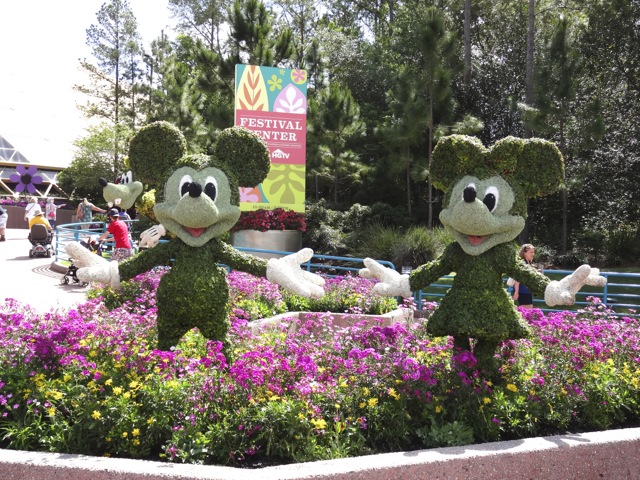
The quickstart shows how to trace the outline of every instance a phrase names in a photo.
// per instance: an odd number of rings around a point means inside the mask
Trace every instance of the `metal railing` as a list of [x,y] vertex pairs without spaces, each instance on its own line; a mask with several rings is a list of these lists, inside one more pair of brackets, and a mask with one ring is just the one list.
[[[106,231],[107,223],[103,222],[93,222],[83,222],[59,225],[55,226],[55,240],[54,244],[55,258],[56,262],[65,261],[71,261],[65,250],[66,243],[84,241],[89,237],[102,235]],[[106,241],[104,244],[107,250],[115,247],[114,241]],[[130,226],[138,220],[122,220]]]
[[[605,305],[620,314],[629,315],[635,315],[640,309],[640,273],[599,272],[607,279],[607,284],[603,288],[586,286],[576,294],[576,303],[571,306],[550,309],[541,298],[534,298],[534,307],[539,308],[544,311],[573,310],[581,308],[590,304],[589,297],[596,297]],[[348,273],[355,274],[364,266],[364,259],[360,258],[315,254],[310,260],[300,265],[308,271],[319,272],[329,276],[334,276]],[[69,260],[63,246],[70,241],[81,241],[89,235],[101,235],[106,229],[106,224],[97,222],[61,225],[56,227],[56,235],[55,250],[56,260]],[[442,277],[430,285],[427,289],[414,292],[414,297],[419,309],[422,308],[423,302],[438,302],[444,297],[451,286],[453,275],[447,275]],[[294,252],[237,247],[241,251],[266,256],[280,256],[287,255]],[[558,280],[572,273],[572,270],[549,270],[542,270],[551,279]],[[395,269],[395,265],[391,261],[377,260],[383,265]],[[87,228],[92,224],[98,224],[99,228]]]

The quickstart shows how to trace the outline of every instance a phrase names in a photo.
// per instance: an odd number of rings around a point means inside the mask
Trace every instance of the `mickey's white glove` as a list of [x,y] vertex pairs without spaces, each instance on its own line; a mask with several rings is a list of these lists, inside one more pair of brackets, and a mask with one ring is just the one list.
[[77,275],[81,281],[108,284],[114,288],[119,288],[120,284],[120,280],[118,268],[118,262],[114,261],[110,262],[98,255],[92,253],[77,242],[71,242],[65,246],[66,253],[73,259],[74,263],[78,268]]
[[571,274],[559,281],[553,281],[546,287],[544,297],[546,304],[552,307],[558,305],[570,305],[575,303],[575,294],[585,285],[603,287],[607,282],[606,278],[600,275],[599,269],[590,267],[589,265],[582,265]]
[[140,237],[139,246],[141,247],[152,248],[156,246],[159,242],[160,238],[166,234],[166,230],[162,224],[158,224],[148,229],[141,233]]
[[401,274],[390,268],[385,267],[378,262],[370,258],[365,258],[364,263],[367,268],[364,268],[359,271],[359,275],[364,278],[380,280],[373,288],[372,292],[380,295],[393,296],[411,297],[412,293],[409,280],[409,275]]
[[300,264],[309,260],[313,255],[313,249],[306,248],[297,252],[278,259],[273,258],[268,260],[267,267],[267,272],[266,276],[268,280],[279,285],[288,290],[303,297],[320,298],[324,295],[324,279],[318,275],[304,270],[300,268]]

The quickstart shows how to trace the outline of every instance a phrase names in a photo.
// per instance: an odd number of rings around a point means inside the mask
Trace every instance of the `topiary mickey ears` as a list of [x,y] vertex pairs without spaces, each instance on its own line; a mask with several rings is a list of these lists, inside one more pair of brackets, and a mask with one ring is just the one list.
[[255,133],[243,127],[233,127],[223,130],[219,136],[214,149],[214,161],[219,160],[225,163],[234,174],[240,186],[253,187],[264,181],[268,174],[271,166],[269,151],[264,141]]
[[440,139],[433,151],[430,172],[431,181],[436,188],[446,192],[452,184],[456,178],[462,174],[471,174],[480,170],[484,167],[486,149],[478,138],[462,135],[450,135]]
[[477,138],[460,135],[451,135],[441,139],[435,147],[432,157],[431,177],[434,186],[446,192],[460,175],[473,175],[479,178],[486,178],[493,175],[499,175],[509,182],[518,185],[529,198],[545,195],[552,193],[562,184],[564,177],[564,162],[560,152],[554,143],[541,139],[522,139],[514,137],[507,137],[495,143],[491,149],[486,149]]
[[144,183],[156,187],[163,184],[168,170],[174,167],[177,161],[182,158],[186,150],[186,141],[182,133],[173,125],[165,121],[158,121],[142,127],[131,140],[129,148],[129,159],[134,175]]

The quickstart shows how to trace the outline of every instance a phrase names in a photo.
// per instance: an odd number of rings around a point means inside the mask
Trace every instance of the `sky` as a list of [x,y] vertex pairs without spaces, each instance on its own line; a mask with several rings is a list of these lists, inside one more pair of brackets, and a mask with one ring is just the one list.
[[[77,108],[80,98],[72,87],[77,84],[88,84],[86,75],[79,70],[79,60],[85,58],[94,64],[90,49],[86,44],[86,30],[93,24],[97,24],[96,13],[107,0],[0,0],[0,18],[2,22],[0,38],[0,134],[33,164],[65,167],[72,161],[74,149],[73,142],[84,135],[89,122]],[[172,22],[166,0],[127,0],[138,22],[138,30],[143,40],[143,46],[148,49],[150,42],[163,31],[173,38]]]

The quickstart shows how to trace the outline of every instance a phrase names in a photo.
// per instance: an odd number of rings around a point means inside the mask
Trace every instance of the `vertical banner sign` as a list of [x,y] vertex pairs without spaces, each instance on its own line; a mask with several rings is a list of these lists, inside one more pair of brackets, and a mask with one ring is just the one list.
[[235,125],[254,131],[264,139],[269,149],[271,161],[271,169],[266,180],[259,185],[240,187],[240,207],[243,212],[262,208],[271,209],[279,207],[304,213],[306,146],[307,75],[305,70],[255,66],[238,64],[235,71],[236,79],[235,102]]

